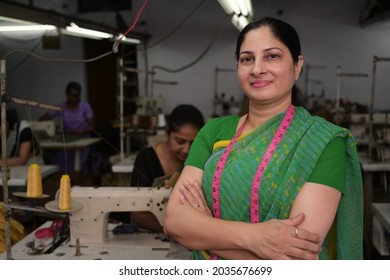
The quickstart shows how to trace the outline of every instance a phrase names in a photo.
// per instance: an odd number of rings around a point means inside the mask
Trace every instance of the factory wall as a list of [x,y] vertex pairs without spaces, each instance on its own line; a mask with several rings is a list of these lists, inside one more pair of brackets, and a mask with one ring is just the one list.
[[[207,9],[200,9],[168,39],[145,51],[138,51],[138,67],[150,69],[155,65],[170,69],[170,73],[156,68],[155,79],[178,83],[177,85],[145,84],[145,74],[139,74],[139,85],[140,95],[162,96],[164,100],[164,112],[169,113],[178,103],[191,103],[199,107],[207,118],[213,113],[213,103],[216,85],[215,68],[235,69],[234,48],[238,32],[227,19],[219,33],[215,34],[226,16],[217,1],[207,4]],[[319,17],[286,13],[279,17],[293,25],[300,35],[305,61],[309,66],[324,66],[319,69],[314,68],[309,70],[309,79],[314,81],[307,83],[308,95],[318,95],[324,93],[326,98],[335,99],[337,84],[337,66],[341,67],[342,72],[367,74],[369,77],[359,77],[343,78],[340,83],[341,97],[369,106],[371,100],[373,56],[390,57],[390,28],[372,26],[363,28],[357,24],[360,11],[357,9],[345,15],[340,14],[330,15],[325,19]],[[7,90],[9,94],[51,104],[64,100],[64,89],[67,82],[73,79],[81,82],[84,87],[84,95],[87,91],[85,65],[81,64],[46,62],[19,53],[10,55],[7,59],[8,72],[7,79]],[[147,25],[137,25],[136,30],[145,31],[151,34],[150,45],[173,30],[192,10],[200,2],[195,0],[183,1],[165,0],[163,1],[150,1],[140,19]],[[21,39],[10,35],[0,35],[0,57],[14,50],[29,50],[46,57],[59,58],[83,58],[83,47],[82,40],[74,37],[62,36],[60,50],[46,50],[39,44],[40,36]],[[387,76],[390,71],[390,63],[381,62],[377,64],[375,98],[375,109],[389,110],[389,98],[387,92],[390,85]],[[218,74],[218,96],[223,92],[228,99],[240,100],[242,96],[234,72],[227,72]],[[116,17],[111,13],[92,13],[84,16],[109,24]],[[121,13],[128,25],[132,23],[142,1],[133,1],[133,11]],[[269,16],[276,16],[275,11],[265,10],[255,11],[256,17]],[[305,89],[304,73],[297,85]],[[43,113],[35,108],[31,114],[37,117]],[[21,115],[25,114],[25,108],[18,108]],[[193,65],[181,71],[176,71],[193,63]],[[203,57],[199,56],[211,45]],[[215,35],[215,42],[211,43]]]

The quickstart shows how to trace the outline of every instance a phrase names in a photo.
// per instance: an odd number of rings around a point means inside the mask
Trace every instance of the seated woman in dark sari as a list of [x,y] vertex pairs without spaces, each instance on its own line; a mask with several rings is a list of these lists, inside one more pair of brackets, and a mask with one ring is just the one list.
[[[160,187],[166,183],[178,178],[177,174],[183,169],[183,164],[187,157],[191,146],[195,137],[204,124],[204,118],[199,109],[192,105],[188,104],[181,104],[174,108],[168,118],[166,129],[166,140],[144,148],[138,153],[134,163],[134,168],[131,177],[131,186],[134,187]],[[151,212],[142,211],[138,212],[132,212],[131,216],[126,213],[119,213],[111,214],[110,218],[126,222],[131,218],[131,222],[142,228],[155,232],[163,232],[163,227],[154,215]]]
[[[19,166],[23,165],[28,166],[33,163],[44,165],[41,148],[37,140],[33,135],[32,129],[30,123],[25,120],[19,120],[16,113],[12,113],[13,111],[7,109],[6,116],[6,120],[7,141],[6,145],[7,151],[7,166]],[[2,159],[0,159],[0,167],[2,164]],[[0,133],[0,140],[1,138],[1,131]],[[1,153],[1,146],[0,151]],[[1,122],[1,116],[0,119]]]

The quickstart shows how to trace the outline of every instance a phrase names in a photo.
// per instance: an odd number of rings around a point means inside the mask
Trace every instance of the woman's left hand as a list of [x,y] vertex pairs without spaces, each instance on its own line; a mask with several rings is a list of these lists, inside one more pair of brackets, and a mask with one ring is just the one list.
[[210,210],[207,205],[203,192],[201,185],[196,181],[192,183],[188,181],[184,181],[183,185],[180,188],[180,194],[181,194],[179,198],[181,203],[184,205],[189,205],[196,209],[197,210],[202,212],[209,216],[213,216]]

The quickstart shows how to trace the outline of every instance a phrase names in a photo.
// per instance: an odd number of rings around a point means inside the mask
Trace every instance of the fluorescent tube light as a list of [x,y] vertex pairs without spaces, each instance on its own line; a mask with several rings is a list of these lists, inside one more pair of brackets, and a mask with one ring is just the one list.
[[234,14],[234,10],[232,6],[227,2],[229,1],[223,0],[218,0],[218,1],[224,10],[225,10],[226,14],[230,15]]
[[[10,23],[12,22],[14,25],[0,26],[0,32],[4,32],[33,31],[46,31],[57,30],[57,26],[46,24],[41,24],[33,22],[12,18],[0,16],[0,21],[4,21]],[[76,23],[72,22],[64,28],[60,28],[60,33],[66,35],[86,38],[93,39],[110,39],[115,41],[122,37],[122,34],[116,35],[91,29],[83,28],[79,27]],[[134,38],[124,37],[121,40],[122,43],[133,44],[140,44],[142,40]]]
[[247,18],[247,17],[241,15],[234,14],[231,19],[232,23],[238,30],[242,30],[249,22]]
[[[249,17],[251,17],[252,19],[253,15],[253,10],[252,1],[250,0],[243,0],[243,1],[245,4],[246,8],[248,12]],[[239,2],[241,2],[240,0]]]
[[115,37],[111,34],[99,31],[79,27],[74,23],[72,22],[68,27],[67,25],[63,33],[69,35],[71,35],[81,37],[96,39],[106,39]]
[[121,39],[121,43],[136,44],[140,44],[141,42],[141,40],[133,38],[129,38],[125,36],[122,39],[123,34],[120,34],[115,37],[115,40],[117,40]]
[[42,31],[55,30],[56,28],[55,26],[51,25],[19,25],[15,26],[0,26],[0,32],[6,32],[25,31]]
[[232,22],[235,27],[240,30],[246,26],[252,18],[253,16],[253,9],[251,0],[218,0],[218,1],[227,14],[232,16]]
[[15,23],[28,25],[35,24],[35,25],[39,23],[24,20],[13,18],[8,17],[0,16],[0,21],[13,22]]
[[247,7],[244,1],[238,1],[238,3],[237,3],[239,7],[240,13],[244,16],[248,16],[249,14],[248,8]]

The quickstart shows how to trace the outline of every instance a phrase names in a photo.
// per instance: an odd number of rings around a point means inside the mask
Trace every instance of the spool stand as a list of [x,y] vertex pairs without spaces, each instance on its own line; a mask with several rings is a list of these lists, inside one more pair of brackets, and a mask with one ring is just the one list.
[[[36,207],[30,207],[12,203],[9,200],[8,183],[10,171],[7,161],[7,153],[6,120],[6,113],[7,103],[11,102],[50,110],[63,111],[61,107],[44,104],[28,100],[12,97],[6,94],[6,62],[3,58],[0,62],[0,82],[1,104],[1,135],[2,161],[3,163],[1,168],[3,185],[3,210],[5,222],[5,227],[6,253],[7,259],[12,259],[11,248],[12,247],[11,240],[11,234],[10,221],[12,213],[12,209],[17,209],[35,212],[47,215],[50,215],[48,210]],[[18,195],[24,195],[23,193]],[[40,197],[36,199],[42,198]]]

